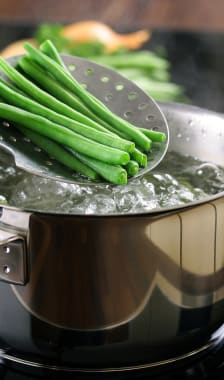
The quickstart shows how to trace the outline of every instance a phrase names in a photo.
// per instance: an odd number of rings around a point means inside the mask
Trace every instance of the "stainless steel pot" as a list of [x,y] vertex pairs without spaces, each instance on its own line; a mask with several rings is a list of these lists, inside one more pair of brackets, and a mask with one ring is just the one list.
[[[1,301],[0,316],[0,356],[23,364],[68,370],[98,371],[123,370],[158,366],[196,355],[216,345],[224,335],[224,192],[207,199],[181,207],[139,214],[80,216],[25,211],[3,206],[0,210],[0,297]],[[167,117],[170,127],[170,150],[192,155],[219,165],[224,165],[224,116],[189,106],[165,103],[161,106]]]

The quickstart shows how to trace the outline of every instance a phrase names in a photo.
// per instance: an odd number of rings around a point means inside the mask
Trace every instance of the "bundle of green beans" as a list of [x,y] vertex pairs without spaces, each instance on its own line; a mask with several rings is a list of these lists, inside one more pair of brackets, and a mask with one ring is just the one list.
[[12,84],[0,78],[0,98],[4,100],[0,101],[0,118],[11,122],[24,134],[58,161],[92,180],[102,178],[111,183],[119,185],[126,185],[128,177],[136,175],[140,167],[147,166],[147,156],[154,141],[158,142],[165,141],[166,137],[164,133],[151,131],[136,127],[114,114],[77,82],[66,68],[55,46],[50,41],[46,41],[41,45],[39,50],[27,43],[23,45],[28,53],[18,61],[18,68],[14,68],[4,59],[0,57],[0,68],[10,80]]

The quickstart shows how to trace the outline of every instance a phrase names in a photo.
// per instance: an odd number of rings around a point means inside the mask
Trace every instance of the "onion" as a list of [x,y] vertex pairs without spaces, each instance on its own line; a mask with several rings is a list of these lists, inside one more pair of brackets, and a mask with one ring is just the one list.
[[74,23],[64,27],[62,31],[62,35],[72,41],[77,42],[98,41],[103,43],[107,51],[111,52],[115,50],[120,47],[124,47],[128,49],[135,49],[139,48],[150,38],[151,34],[148,30],[140,30],[133,33],[125,34],[118,34],[108,26],[100,22],[94,21],[83,21],[85,22]]

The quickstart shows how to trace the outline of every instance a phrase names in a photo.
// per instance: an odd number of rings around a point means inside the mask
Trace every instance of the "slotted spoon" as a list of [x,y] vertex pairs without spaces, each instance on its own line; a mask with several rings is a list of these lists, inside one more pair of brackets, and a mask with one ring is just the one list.
[[[62,55],[63,60],[67,68],[78,82],[85,86],[87,90],[99,99],[113,112],[122,118],[139,127],[160,131],[165,133],[167,137],[165,142],[154,144],[150,153],[147,167],[139,170],[138,176],[142,175],[156,167],[165,156],[169,142],[169,129],[165,117],[156,102],[134,83],[113,70],[107,68],[85,59],[71,56]],[[19,168],[29,173],[55,180],[58,180],[66,182],[91,183],[89,180],[68,169],[51,157],[25,137],[11,125],[3,120],[0,124],[0,160],[14,163]],[[20,57],[16,56],[8,59],[9,63],[15,66]],[[7,79],[2,73],[3,79]]]

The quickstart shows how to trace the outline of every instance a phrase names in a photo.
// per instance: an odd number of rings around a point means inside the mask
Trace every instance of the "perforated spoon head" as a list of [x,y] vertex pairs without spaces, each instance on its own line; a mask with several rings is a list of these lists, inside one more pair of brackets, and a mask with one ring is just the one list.
[[[92,94],[108,107],[112,112],[136,126],[148,129],[162,132],[166,134],[166,141],[157,144],[153,144],[149,157],[147,167],[139,170],[139,173],[134,177],[141,176],[155,168],[162,160],[167,152],[169,141],[169,130],[166,119],[160,108],[156,102],[133,82],[124,77],[115,71],[85,59],[77,57],[62,55],[63,60],[67,68],[78,82],[84,86]],[[0,123],[0,150],[5,153],[4,157],[11,158],[17,167],[29,173],[55,180],[74,183],[95,183],[65,167],[38,147],[27,138],[22,135],[18,130],[8,123],[4,121]],[[18,63],[19,56],[7,59],[14,66]],[[3,152],[0,157],[3,157]]]

